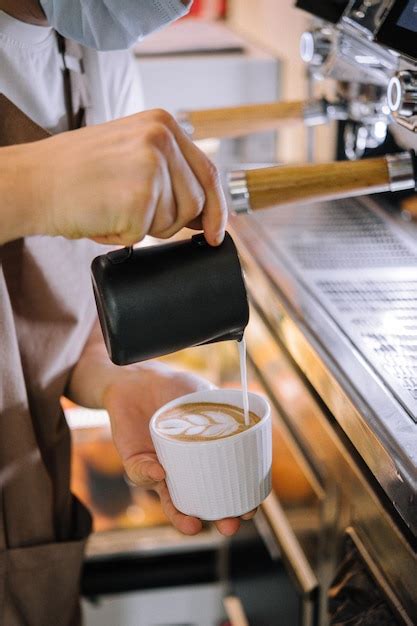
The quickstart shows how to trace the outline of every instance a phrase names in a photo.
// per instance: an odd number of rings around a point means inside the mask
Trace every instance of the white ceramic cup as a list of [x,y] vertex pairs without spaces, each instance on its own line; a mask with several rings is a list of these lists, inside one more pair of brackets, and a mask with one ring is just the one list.
[[196,392],[176,399],[161,407],[153,416],[150,423],[150,432],[159,460],[166,472],[166,481],[173,502],[177,509],[185,514],[198,517],[204,520],[215,520],[242,515],[256,508],[269,494],[271,487],[272,440],[270,405],[264,396],[249,392],[249,408],[261,419],[254,426],[240,433],[225,438],[205,441],[186,441],[170,439],[157,431],[155,425],[160,415],[179,405],[191,403],[211,402],[243,407],[243,399],[241,390],[227,389],[217,389]]

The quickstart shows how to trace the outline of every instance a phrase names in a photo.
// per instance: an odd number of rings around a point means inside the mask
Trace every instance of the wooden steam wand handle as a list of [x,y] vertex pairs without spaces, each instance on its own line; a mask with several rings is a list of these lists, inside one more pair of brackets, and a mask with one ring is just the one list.
[[402,201],[401,206],[402,210],[406,211],[410,217],[414,220],[417,220],[417,194],[413,194],[413,195],[409,197]]
[[[314,125],[326,123],[329,119],[328,104],[325,100],[301,101],[278,102],[222,108],[187,111],[183,111],[178,114],[177,119],[190,136],[196,140],[208,138],[230,138],[270,130],[275,130],[285,124],[296,122]],[[331,105],[332,111],[337,107]]]
[[377,158],[371,158],[353,162],[349,161],[335,162],[323,164],[308,164],[291,166],[273,167],[234,172],[229,175],[229,189],[232,207],[236,213],[246,213],[255,210],[293,203],[305,203],[321,200],[329,200],[389,191],[396,191],[415,188],[415,160],[414,153],[406,152]]

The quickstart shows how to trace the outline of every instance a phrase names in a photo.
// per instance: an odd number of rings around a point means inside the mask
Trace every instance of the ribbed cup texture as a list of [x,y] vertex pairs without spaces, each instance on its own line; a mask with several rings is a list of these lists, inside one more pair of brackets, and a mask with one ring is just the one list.
[[158,457],[167,474],[167,485],[174,504],[181,512],[207,520],[214,520],[241,515],[257,507],[269,494],[271,487],[272,441],[271,421],[269,414],[257,425],[238,435],[207,442],[196,441],[187,442],[167,439],[150,429]]

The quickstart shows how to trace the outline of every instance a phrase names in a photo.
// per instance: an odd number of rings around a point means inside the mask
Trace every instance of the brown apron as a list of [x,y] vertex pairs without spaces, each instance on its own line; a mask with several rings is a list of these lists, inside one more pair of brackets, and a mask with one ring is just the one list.
[[[79,358],[95,319],[95,308],[90,284],[89,265],[100,247],[88,241],[68,241],[62,238],[34,237],[10,242],[0,248],[0,626],[74,626],[80,622],[79,590],[84,544],[91,527],[90,515],[70,492],[70,435],[59,401],[66,387],[71,370]],[[43,139],[48,135],[4,97],[0,95],[0,145],[10,145]],[[77,119],[70,109],[67,118]]]

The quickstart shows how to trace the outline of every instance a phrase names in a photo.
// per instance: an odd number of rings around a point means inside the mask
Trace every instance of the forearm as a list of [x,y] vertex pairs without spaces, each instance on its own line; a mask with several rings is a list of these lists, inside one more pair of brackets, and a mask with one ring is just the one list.
[[169,392],[175,398],[175,390],[179,390],[179,395],[201,388],[206,388],[208,383],[192,374],[176,371],[160,361],[149,361],[122,367],[114,365],[109,359],[104,344],[100,327],[97,320],[79,360],[73,369],[66,391],[67,397],[79,405],[91,408],[107,408],[113,392],[121,393],[121,389],[133,384],[142,409],[151,415],[158,406],[158,398]]
[[103,398],[105,391],[109,384],[119,377],[125,369],[115,365],[111,362],[106,351],[100,327],[98,321],[95,324],[78,362],[73,369],[66,393],[71,400],[80,405],[91,408],[103,408]]
[[0,148],[0,245],[21,237],[32,235],[42,231],[41,225],[42,221],[41,217],[42,207],[36,191],[38,187],[34,179],[36,175],[31,156],[33,149],[28,143],[24,145]]

